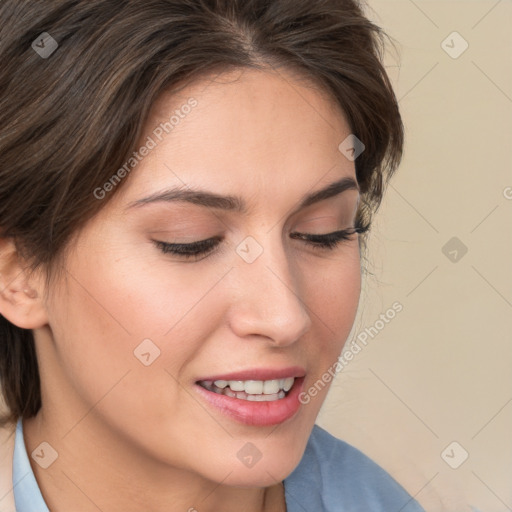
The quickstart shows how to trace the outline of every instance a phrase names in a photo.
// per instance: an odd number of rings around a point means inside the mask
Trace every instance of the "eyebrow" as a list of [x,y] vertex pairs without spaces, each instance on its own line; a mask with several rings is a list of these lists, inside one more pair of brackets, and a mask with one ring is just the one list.
[[[159,202],[186,202],[205,207],[218,209],[246,214],[248,210],[246,202],[240,196],[221,195],[199,189],[189,189],[175,188],[160,191],[138,200],[129,203],[126,210],[143,206],[149,204]],[[301,199],[297,211],[319,202],[336,196],[348,190],[360,190],[356,181],[351,177],[345,177],[332,183],[321,189],[305,195]]]

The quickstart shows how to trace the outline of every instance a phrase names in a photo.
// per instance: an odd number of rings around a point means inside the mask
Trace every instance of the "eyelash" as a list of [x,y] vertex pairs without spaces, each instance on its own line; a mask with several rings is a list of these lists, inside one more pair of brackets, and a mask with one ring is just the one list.
[[[291,237],[295,239],[300,239],[309,245],[318,250],[328,251],[333,250],[342,242],[352,240],[352,236],[357,233],[359,234],[367,232],[371,225],[363,225],[356,222],[356,227],[322,235],[292,233]],[[210,253],[218,244],[223,239],[220,237],[214,237],[206,240],[203,240],[188,244],[172,244],[161,241],[153,240],[156,246],[165,254],[171,254],[186,259],[192,259]]]

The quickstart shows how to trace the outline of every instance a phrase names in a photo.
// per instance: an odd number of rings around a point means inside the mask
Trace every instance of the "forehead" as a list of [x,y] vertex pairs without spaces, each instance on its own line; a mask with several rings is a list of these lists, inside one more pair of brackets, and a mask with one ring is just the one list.
[[308,190],[347,176],[355,177],[354,163],[345,158],[337,147],[351,132],[342,110],[326,92],[295,75],[282,70],[278,72],[243,69],[199,80],[175,93],[167,93],[160,96],[152,108],[138,147],[149,143],[153,147],[135,167],[125,192],[126,201],[134,200],[133,194],[150,194],[165,187],[188,186],[213,190],[220,193],[237,190],[237,195],[245,195],[249,202],[261,195],[270,198],[277,192],[285,190],[290,196],[302,197]]

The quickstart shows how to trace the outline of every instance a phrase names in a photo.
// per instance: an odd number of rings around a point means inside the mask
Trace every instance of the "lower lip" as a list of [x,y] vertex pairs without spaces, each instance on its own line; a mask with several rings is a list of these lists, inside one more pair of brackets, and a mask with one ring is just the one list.
[[278,400],[267,402],[257,402],[234,398],[216,393],[208,390],[197,384],[195,386],[202,397],[209,403],[226,415],[235,420],[246,425],[259,426],[267,426],[279,424],[293,417],[297,412],[301,405],[298,398],[303,386],[304,377],[296,378],[293,386],[284,398]]

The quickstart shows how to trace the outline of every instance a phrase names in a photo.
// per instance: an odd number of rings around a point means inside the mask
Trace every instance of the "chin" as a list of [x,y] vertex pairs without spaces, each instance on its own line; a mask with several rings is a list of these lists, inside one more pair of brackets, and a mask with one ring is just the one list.
[[285,464],[281,463],[269,464],[264,465],[261,460],[257,465],[252,468],[231,468],[231,473],[222,483],[226,485],[249,488],[261,488],[273,486],[287,478],[292,473],[295,468],[296,464]]
[[[250,443],[237,443],[242,449],[237,446],[237,453],[240,449],[240,456],[228,461],[225,456],[220,455],[218,462],[204,476],[211,480],[231,486],[244,487],[268,487],[280,482],[289,476],[299,464],[303,454],[303,449],[298,449],[296,444],[292,450],[288,446],[283,449],[274,449],[270,446],[266,449],[268,456],[258,450]],[[201,473],[205,473],[204,466]]]

